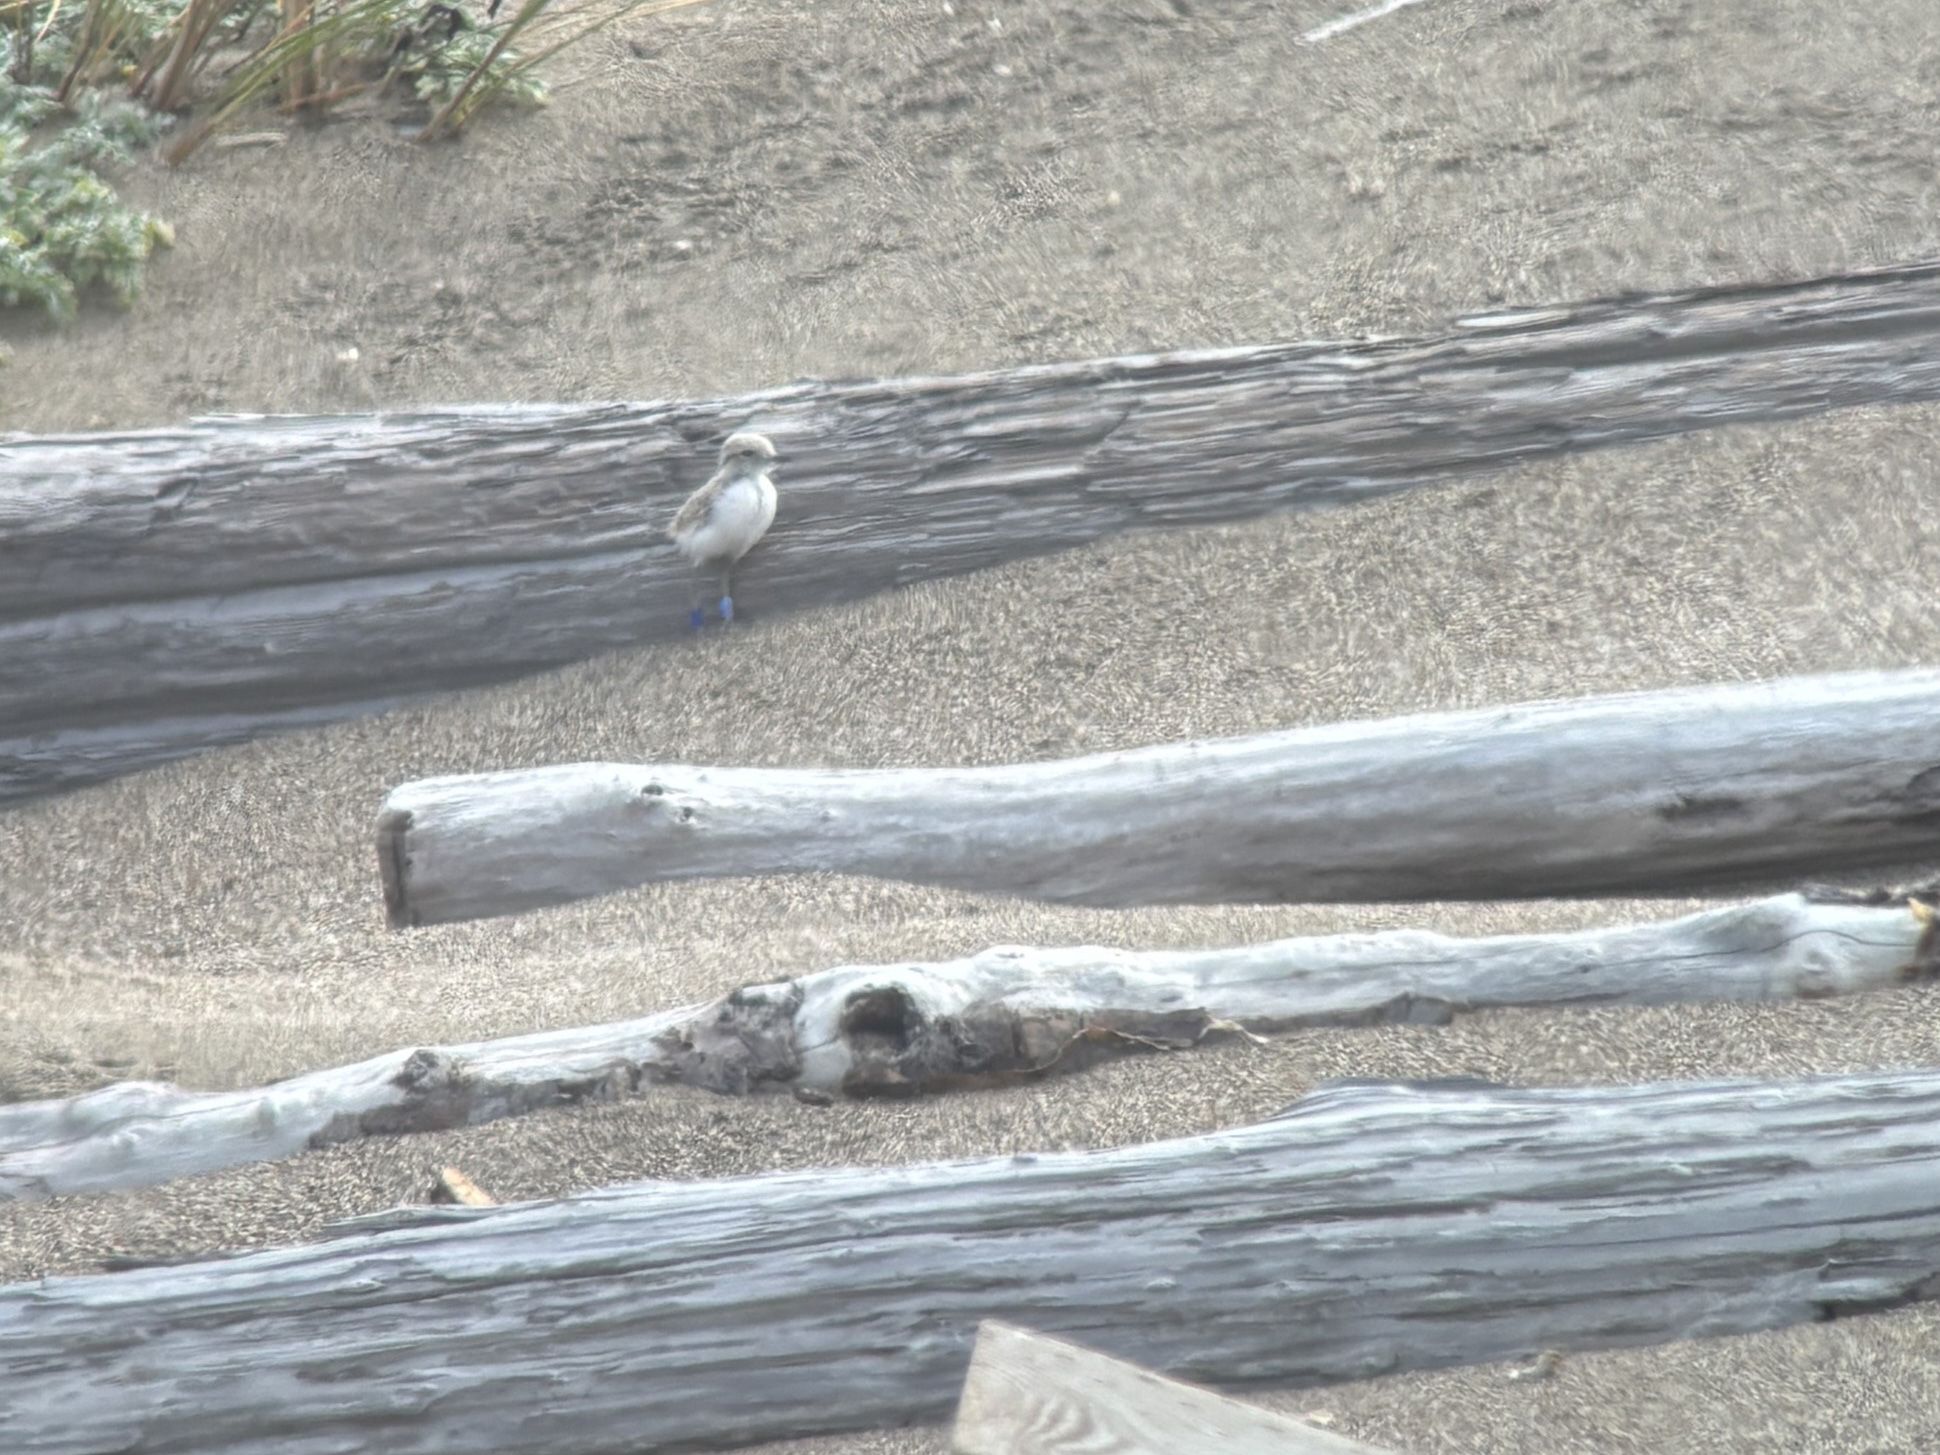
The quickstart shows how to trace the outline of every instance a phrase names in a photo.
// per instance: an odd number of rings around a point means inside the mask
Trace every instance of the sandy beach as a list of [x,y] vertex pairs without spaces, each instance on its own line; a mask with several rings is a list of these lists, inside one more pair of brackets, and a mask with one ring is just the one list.
[[[824,377],[940,372],[1134,350],[1426,330],[1467,309],[1834,271],[1940,254],[1933,153],[1940,11],[1897,0],[1855,14],[1792,0],[1725,14],[1694,5],[1431,0],[1308,47],[1297,36],[1342,12],[1318,4],[1189,6],[1159,0],[786,4],[725,0],[591,44],[549,110],[491,118],[459,146],[414,149],[376,117],[299,130],[275,152],[214,152],[130,187],[179,231],[132,314],[93,309],[67,331],[5,320],[0,428],[157,425],[209,410],[330,411],[471,400],[689,397]],[[1126,539],[688,643],[642,648],[368,721],[254,743],[0,814],[0,1100],[61,1096],[134,1075],[234,1087],[403,1047],[621,1018],[823,966],[949,956],[996,943],[1194,945],[1403,924],[1473,934],[1667,917],[1708,901],[1083,911],[825,876],[667,885],[511,919],[395,933],[385,930],[370,829],[385,790],[414,776],[592,758],[785,765],[984,764],[1427,709],[1936,661],[1938,408],[1864,409],[1544,463],[1332,513]],[[1330,1076],[1470,1076],[1545,1085],[1940,1064],[1940,1011],[1927,990],[1815,1003],[1492,1013],[1444,1027],[1329,1031],[1119,1063],[1045,1085],[904,1104],[807,1105],[670,1093],[422,1137],[375,1140],[136,1192],[0,1207],[0,1278],[93,1270],[108,1253],[170,1254],[291,1242],[331,1219],[416,1199],[445,1162],[507,1200],[616,1182],[1146,1141],[1259,1118]],[[1916,1309],[1741,1338],[1571,1356],[1552,1380],[1511,1382],[1490,1366],[1259,1397],[1399,1451],[1910,1455],[1940,1446],[1935,1313]],[[788,1445],[833,1455],[944,1450],[940,1431],[916,1430]],[[1939,861],[1852,881],[1933,876]]]

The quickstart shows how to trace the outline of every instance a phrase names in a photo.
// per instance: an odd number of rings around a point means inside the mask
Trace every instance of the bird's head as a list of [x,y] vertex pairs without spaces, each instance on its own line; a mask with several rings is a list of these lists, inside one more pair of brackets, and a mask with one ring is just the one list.
[[745,431],[731,434],[721,447],[721,465],[757,469],[778,458],[778,450],[766,435]]

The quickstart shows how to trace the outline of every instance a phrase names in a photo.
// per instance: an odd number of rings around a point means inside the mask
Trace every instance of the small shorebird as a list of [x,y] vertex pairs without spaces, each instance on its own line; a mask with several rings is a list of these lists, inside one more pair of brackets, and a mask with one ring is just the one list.
[[695,568],[695,586],[689,623],[697,630],[704,625],[702,572],[717,566],[721,573],[720,615],[725,623],[733,620],[731,575],[734,564],[760,540],[775,519],[778,493],[767,466],[778,457],[776,448],[765,435],[740,431],[730,436],[721,447],[720,467],[713,477],[688,498],[672,521],[668,536]]

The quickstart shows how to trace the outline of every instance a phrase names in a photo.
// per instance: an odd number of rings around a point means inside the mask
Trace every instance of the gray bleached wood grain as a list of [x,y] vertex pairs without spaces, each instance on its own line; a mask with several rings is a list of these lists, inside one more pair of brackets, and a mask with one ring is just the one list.
[[204,1093],[153,1082],[123,1082],[71,1098],[0,1106],[0,1201],[35,1201],[76,1193],[139,1187],[252,1162],[275,1160],[362,1137],[438,1130],[483,1123],[555,1105],[620,1097],[634,1091],[657,1035],[694,1014],[698,1007],[626,1022],[446,1047],[395,1051],[347,1066],[307,1073],[264,1087]]
[[1070,1342],[991,1320],[980,1325],[952,1429],[951,1448],[955,1455],[1221,1455],[1390,1455],[1383,1451],[1267,1409],[1161,1376]]
[[1932,914],[1926,903],[1828,903],[1790,894],[1661,922],[1572,932],[1463,940],[1417,931],[1337,935],[1204,950],[1141,952],[1108,949],[997,947],[957,961],[842,967],[736,991],[713,1002],[626,1022],[388,1055],[250,1090],[201,1093],[131,1082],[63,1101],[0,1106],[0,1201],[135,1187],[368,1136],[467,1126],[552,1105],[625,1096],[655,1084],[679,1084],[731,1094],[797,1088],[856,1095],[924,1093],[1059,1074],[1117,1054],[1188,1048],[1209,1037],[1327,1025],[1446,1022],[1458,1013],[1498,1007],[1826,997],[1928,982],[1937,970]]
[[827,771],[590,763],[416,780],[392,790],[377,821],[378,864],[390,922],[401,927],[516,913],[662,880],[822,871],[1100,906],[1176,903],[1485,899],[1690,890],[1775,873],[1819,873],[1915,859],[1940,851],[1940,669],[1831,675],[1517,705],[1165,745],[1067,760],[972,768]]
[[371,712],[401,696],[496,681],[684,630],[686,570],[659,533],[731,428],[759,426],[784,447],[782,517],[736,584],[746,615],[803,609],[1144,528],[1248,518],[1284,508],[1344,503],[1546,455],[1855,405],[1940,398],[1940,265],[1919,265],[1793,284],[1651,295],[1463,319],[1440,337],[1285,345],[1119,358],[936,379],[798,385],[732,399],[648,404],[482,406],[336,418],[227,418],[141,433],[0,438],[0,802],[24,799],[260,732]]
[[1311,1094],[1275,1121],[1176,1141],[1113,1150],[617,1188],[560,1201],[477,1211],[461,1223],[360,1234],[246,1257],[0,1287],[0,1420],[11,1455],[419,1455],[638,1455],[947,1419],[981,1320],[1016,1322],[1188,1380],[1299,1385],[1528,1355],[1740,1333],[1900,1306],[1940,1290],[1940,1072],[1913,1071],[1799,1080],[1524,1091],[1476,1084],[1341,1085]]

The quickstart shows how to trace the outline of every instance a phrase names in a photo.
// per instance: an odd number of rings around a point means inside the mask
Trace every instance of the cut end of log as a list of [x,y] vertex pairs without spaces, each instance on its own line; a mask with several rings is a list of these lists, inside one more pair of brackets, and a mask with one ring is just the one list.
[[1931,898],[1909,897],[1906,902],[1920,930],[1912,958],[1904,969],[1902,978],[1909,983],[1926,983],[1940,980],[1940,915]]
[[477,1186],[462,1170],[454,1166],[443,1167],[429,1189],[429,1201],[434,1204],[455,1205],[476,1208],[498,1207],[498,1200]]
[[408,902],[406,881],[409,859],[406,840],[414,819],[411,810],[386,807],[380,812],[377,822],[377,851],[388,926],[392,929],[414,928],[419,920]]

